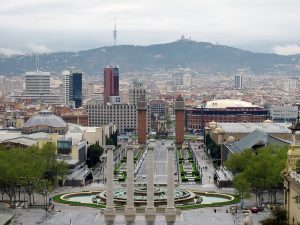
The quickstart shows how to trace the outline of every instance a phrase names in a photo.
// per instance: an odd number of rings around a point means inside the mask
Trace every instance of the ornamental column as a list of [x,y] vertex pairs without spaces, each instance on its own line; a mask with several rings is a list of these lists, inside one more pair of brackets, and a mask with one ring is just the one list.
[[138,101],[137,104],[137,127],[138,143],[144,145],[146,144],[147,124],[147,103],[144,95],[142,95]]
[[184,116],[185,110],[184,101],[181,95],[180,95],[176,98],[175,105],[175,131],[176,135],[175,142],[178,146],[179,145],[183,144],[184,140]]
[[126,164],[127,170],[126,187],[127,199],[125,211],[125,216],[132,216],[134,217],[136,213],[136,210],[134,206],[134,146],[130,146],[130,145],[126,147],[127,157],[127,162]]
[[147,205],[145,211],[145,216],[148,217],[154,217],[156,214],[156,210],[154,204],[154,146],[152,145],[150,146],[148,146],[147,155]]
[[106,148],[107,155],[106,160],[106,208],[104,214],[106,216],[114,216],[116,215],[116,211],[114,207],[113,185],[114,173],[113,175],[114,166],[113,157],[113,153],[115,149],[115,146],[111,145],[107,145]]
[[167,181],[167,207],[165,213],[166,218],[168,221],[168,219],[172,220],[176,218],[176,210],[174,204],[174,161],[174,146],[170,146],[166,149],[168,150],[168,154],[167,159],[168,157],[167,166],[167,175],[168,173]]

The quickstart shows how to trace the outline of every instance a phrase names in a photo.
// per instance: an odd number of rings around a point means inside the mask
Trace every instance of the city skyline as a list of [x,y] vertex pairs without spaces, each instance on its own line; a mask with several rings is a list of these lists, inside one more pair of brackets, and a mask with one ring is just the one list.
[[113,45],[114,41],[113,36],[114,23],[116,17],[118,26],[118,44],[129,44],[146,45],[173,41],[180,38],[181,33],[197,41],[205,41],[227,45],[257,52],[269,52],[281,54],[295,54],[300,52],[299,40],[300,32],[295,28],[299,19],[298,11],[300,3],[294,0],[283,1],[242,1],[238,2],[221,0],[212,2],[206,1],[175,2],[165,1],[164,2],[130,1],[125,2],[117,1],[113,2],[103,1],[76,2],[71,4],[70,0],[58,1],[46,1],[41,2],[33,0],[24,2],[17,0],[11,1],[3,0],[0,7],[1,17],[0,27],[2,31],[0,39],[0,53],[5,54],[38,52],[43,53],[55,51],[75,51],[109,45]]

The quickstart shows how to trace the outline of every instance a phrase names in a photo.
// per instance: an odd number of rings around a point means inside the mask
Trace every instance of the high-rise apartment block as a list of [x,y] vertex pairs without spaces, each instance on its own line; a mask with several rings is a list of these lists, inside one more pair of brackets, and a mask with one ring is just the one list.
[[129,90],[129,102],[130,104],[134,104],[136,105],[138,101],[141,97],[146,95],[146,91],[144,86],[143,83],[141,83],[135,82],[135,84],[134,82]]
[[123,133],[135,131],[136,127],[137,113],[136,105],[122,104],[97,104],[97,102],[93,103],[94,102],[89,102],[85,107],[87,114],[88,112],[89,120],[89,126],[97,126],[101,124],[104,124],[113,123],[116,127],[119,132],[119,133]]
[[298,91],[299,85],[299,78],[297,77],[289,77],[285,79],[284,82],[284,90],[291,93]]
[[240,73],[239,75],[235,75],[235,89],[243,89],[243,81],[242,76]]
[[61,76],[62,82],[62,88],[61,92],[62,96],[62,103],[66,105],[66,106],[73,107],[77,108],[82,106],[82,73],[77,71],[76,72],[74,68],[72,68],[63,71]]
[[189,87],[192,85],[192,76],[189,74],[184,74],[183,77],[183,85]]
[[[43,72],[38,70],[36,71],[25,72],[25,89],[23,94],[16,94],[11,96],[10,98],[15,100],[16,101],[25,101],[33,103],[39,103],[58,104],[59,102],[59,95],[57,94],[51,93],[50,86],[50,73],[48,72]],[[8,87],[2,90],[8,90]]]
[[34,71],[32,72],[26,72],[25,75],[25,94],[28,95],[49,95],[50,93],[50,72]]
[[105,105],[108,101],[109,103],[109,97],[112,96],[119,96],[119,68],[116,66],[112,67],[108,65],[104,68],[104,101]]

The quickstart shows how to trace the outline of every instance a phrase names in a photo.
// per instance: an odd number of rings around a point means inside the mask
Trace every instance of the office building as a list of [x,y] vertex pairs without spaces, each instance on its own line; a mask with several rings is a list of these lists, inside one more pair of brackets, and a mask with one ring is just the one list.
[[162,116],[166,116],[168,108],[167,104],[168,103],[164,100],[157,99],[159,100],[151,100],[150,103],[150,112],[152,117],[153,117],[161,115]]
[[242,75],[235,75],[235,89],[243,89],[243,80]]
[[192,76],[189,74],[184,74],[183,77],[183,85],[187,87],[190,87],[192,84]]
[[298,91],[299,83],[299,78],[297,77],[287,77],[284,81],[283,88],[284,86],[284,90],[290,93],[293,93]]
[[26,72],[25,75],[25,94],[28,95],[38,96],[39,95],[43,96],[44,95],[49,95],[50,93],[50,74],[49,72],[35,71],[33,72]]
[[297,118],[298,111],[298,107],[297,106],[287,105],[272,105],[270,109],[270,114],[271,118],[274,123],[284,123],[289,122],[287,123],[295,122]]
[[121,133],[131,132],[136,130],[136,119],[137,121],[136,112],[136,105],[122,104],[99,104],[91,102],[85,106],[86,111],[88,114],[88,122],[89,126],[93,126],[97,124],[101,124],[104,125],[108,123],[113,123],[116,127],[120,134]]
[[146,91],[144,85],[141,83],[136,82],[132,84],[130,89],[129,90],[129,102],[130,104],[134,104],[136,105],[141,96],[145,96],[146,95]]
[[27,72],[25,74],[25,87],[24,94],[16,94],[9,96],[9,100],[10,99],[14,101],[25,101],[29,104],[39,104],[44,103],[51,104],[55,104],[59,103],[59,95],[54,93],[51,93],[50,84],[50,73],[48,72],[37,71],[39,70],[35,71]]
[[72,68],[63,71],[61,76],[62,82],[62,88],[61,92],[62,98],[62,103],[68,107],[77,108],[82,106],[82,73],[77,71],[76,72],[74,68]]
[[119,96],[119,68],[115,66],[116,67],[112,67],[108,65],[104,68],[104,102],[105,104],[109,102],[109,97],[112,96]]

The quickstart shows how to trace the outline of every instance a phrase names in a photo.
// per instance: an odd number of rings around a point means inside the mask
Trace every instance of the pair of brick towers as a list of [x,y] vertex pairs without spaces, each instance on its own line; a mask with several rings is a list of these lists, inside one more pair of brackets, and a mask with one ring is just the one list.
[[[125,216],[135,218],[136,210],[134,204],[134,153],[135,147],[131,145],[126,146],[127,158],[127,163],[126,167],[127,171],[126,188],[127,199],[125,211]],[[147,153],[147,205],[145,209],[145,216],[149,218],[154,218],[156,214],[156,211],[154,203],[154,146],[149,145]],[[167,207],[165,213],[167,219],[176,218],[176,211],[174,203],[174,190],[175,186],[174,179],[174,154],[175,150],[174,146],[168,146],[167,169],[168,176],[167,181],[167,188],[168,192],[167,199]],[[114,170],[113,156],[114,146],[107,146],[107,171],[106,204],[105,215],[112,220],[116,213],[114,206],[113,181],[113,168]],[[142,145],[146,145],[147,125],[147,102],[143,96],[139,101],[137,106],[138,120],[138,125],[137,129],[138,137],[138,143]],[[176,100],[175,105],[176,127],[176,139],[175,143],[180,146],[183,142],[184,134],[184,102],[182,97],[180,94]]]
[[[138,143],[142,145],[146,145],[147,135],[147,103],[145,98],[144,96],[139,99],[139,100],[137,104],[137,127]],[[185,112],[184,101],[181,95],[180,95],[176,98],[174,110],[175,108],[175,130],[176,136],[175,141],[176,145],[180,145],[183,143],[184,139],[184,116]]]

